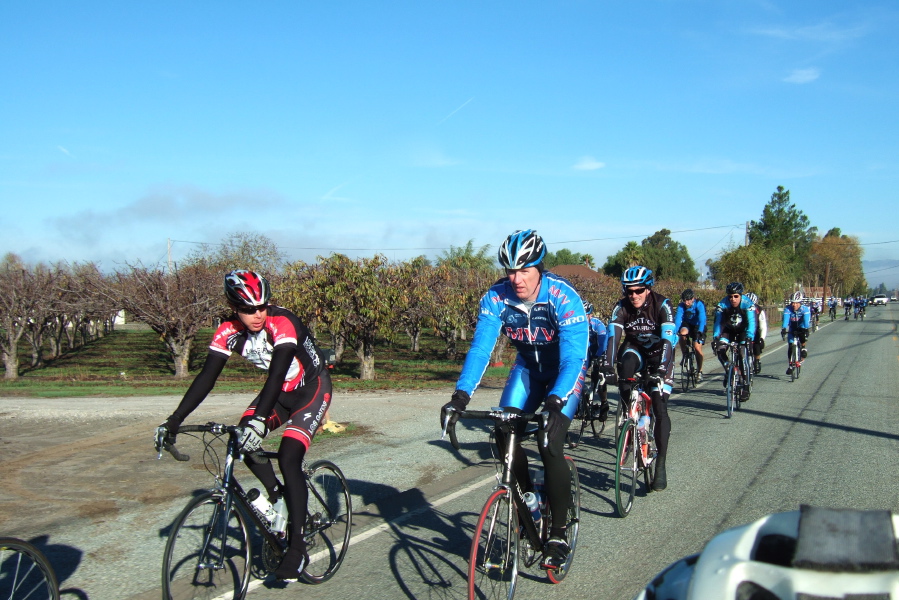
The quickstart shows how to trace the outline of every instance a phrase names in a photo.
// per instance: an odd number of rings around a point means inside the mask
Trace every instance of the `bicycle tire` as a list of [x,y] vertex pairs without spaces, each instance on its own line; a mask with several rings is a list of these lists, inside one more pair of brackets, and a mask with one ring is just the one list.
[[727,380],[726,391],[726,417],[731,418],[734,411],[735,393],[735,367],[732,361],[726,373]]
[[513,598],[517,584],[519,552],[518,548],[519,536],[518,513],[508,489],[501,488],[494,491],[488,499],[481,512],[474,532],[469,558],[468,581],[468,600],[505,598],[509,600]]
[[0,598],[7,600],[27,599],[32,600],[59,600],[60,596],[58,582],[54,569],[44,554],[32,544],[16,538],[0,538]]
[[793,347],[791,354],[791,364],[792,368],[791,373],[791,382],[794,382],[799,376],[799,345],[797,342]]
[[[567,575],[574,557],[579,529],[580,501],[580,494],[579,479],[576,465],[572,458],[565,457],[570,471],[571,485],[567,519],[566,538],[570,549],[568,557],[564,565],[558,569],[546,569],[547,576],[551,583],[556,584],[560,583]],[[551,512],[547,511],[547,518],[551,524]]]
[[638,466],[637,459],[637,445],[636,441],[637,425],[632,419],[628,419],[621,430],[617,447],[615,477],[616,509],[619,517],[626,518],[632,509],[635,495]]
[[690,353],[685,354],[681,363],[681,368],[680,377],[682,390],[685,394],[689,389],[691,381],[690,376],[690,372],[689,361],[691,357]]
[[341,566],[349,547],[352,527],[352,504],[348,484],[341,470],[332,461],[320,460],[312,464],[307,475],[307,485],[309,489],[307,520],[304,533],[310,560],[302,575],[303,580],[312,584],[319,584],[331,578]]
[[[228,598],[238,600],[244,598],[249,583],[251,566],[251,546],[246,519],[236,506],[232,506],[226,523],[222,522],[224,507],[222,494],[215,492],[207,492],[190,501],[174,522],[165,547],[162,571],[163,597],[168,600]],[[221,561],[221,567],[200,567],[201,560]],[[225,547],[221,547],[221,533],[224,525],[227,537]]]

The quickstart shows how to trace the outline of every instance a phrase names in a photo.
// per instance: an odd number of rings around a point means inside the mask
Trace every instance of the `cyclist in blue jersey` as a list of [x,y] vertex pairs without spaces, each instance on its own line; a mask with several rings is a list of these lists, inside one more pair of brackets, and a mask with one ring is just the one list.
[[678,305],[675,314],[675,330],[678,334],[682,357],[687,354],[687,337],[692,337],[696,357],[697,375],[697,381],[703,381],[703,349],[707,320],[706,307],[703,301],[695,297],[693,289],[685,289],[681,295],[681,301]]
[[[802,303],[803,297],[802,292],[797,291],[792,294],[789,305],[784,308],[781,334],[782,338],[788,338],[788,362],[791,358],[794,344],[798,341],[800,345],[801,360],[807,357],[806,343],[809,335],[809,328],[811,324],[811,313],[809,307]],[[790,376],[793,367],[788,367],[786,374]]]
[[[441,427],[454,427],[459,412],[467,407],[488,365],[498,334],[505,334],[518,351],[500,400],[500,406],[510,412],[537,412],[541,404],[549,416],[539,448],[545,471],[545,483],[553,520],[541,565],[545,568],[556,569],[565,563],[570,552],[566,536],[567,510],[570,494],[570,473],[563,454],[567,431],[579,403],[584,383],[589,339],[588,321],[581,298],[568,281],[544,270],[545,244],[535,230],[515,231],[501,245],[497,257],[507,276],[496,283],[481,298],[479,316],[472,343],[450,401],[440,409]],[[512,465],[523,492],[533,491],[524,452],[519,446],[515,451]],[[504,435],[497,431],[497,446],[505,448]]]
[[651,269],[641,266],[633,266],[624,271],[621,280],[624,296],[615,306],[609,321],[606,382],[613,384],[619,383],[620,398],[624,401],[629,399],[636,374],[645,370],[651,377],[649,388],[655,418],[654,435],[658,452],[652,490],[663,491],[667,486],[666,461],[671,424],[667,409],[667,401],[673,385],[672,379],[674,348],[676,338],[673,311],[669,300],[652,290],[654,279]]
[[765,346],[765,339],[768,331],[766,313],[760,305],[758,296],[754,293],[745,294],[754,305],[754,309],[756,316],[756,333],[752,344],[754,359],[754,373],[757,374],[761,372],[761,356]]
[[[589,344],[587,360],[587,371],[591,376],[591,381],[594,388],[594,394],[590,409],[591,414],[596,416],[602,422],[606,421],[609,410],[607,394],[607,387],[605,383],[605,357],[607,345],[607,330],[601,319],[597,318],[594,314],[594,308],[591,302],[584,300],[584,307],[588,319],[589,327]],[[597,404],[597,395],[600,400]]]
[[[747,346],[753,343],[757,327],[755,306],[748,296],[744,294],[744,285],[739,282],[732,282],[726,286],[726,296],[716,306],[716,312],[713,333],[713,346],[726,373],[730,366],[727,355],[728,344],[733,341],[739,342]],[[749,390],[744,388],[742,401],[747,401],[749,397]],[[724,384],[726,388],[728,378],[724,377]],[[749,374],[744,372],[744,376],[748,378]]]

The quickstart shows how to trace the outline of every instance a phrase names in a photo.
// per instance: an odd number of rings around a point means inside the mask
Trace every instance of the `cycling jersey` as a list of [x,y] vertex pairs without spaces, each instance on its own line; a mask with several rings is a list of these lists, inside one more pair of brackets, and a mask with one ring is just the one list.
[[[518,352],[501,404],[530,411],[549,395],[556,395],[565,402],[562,413],[570,418],[574,416],[582,388],[589,341],[588,320],[580,297],[568,281],[550,272],[544,272],[541,276],[540,288],[537,297],[530,306],[519,299],[507,278],[503,278],[493,285],[481,299],[477,326],[456,387],[472,395],[480,383],[499,333],[506,335]],[[533,376],[535,388],[531,394],[529,376]],[[534,396],[539,390],[541,397]]]
[[588,364],[604,355],[606,351],[607,339],[607,329],[600,319],[593,317],[589,317],[589,324],[590,329],[589,333]]
[[673,314],[669,300],[656,292],[650,291],[644,304],[638,309],[633,307],[629,299],[625,298],[619,301],[614,308],[609,323],[610,332],[607,350],[607,359],[609,364],[615,364],[619,348],[623,339],[625,343],[639,351],[643,356],[656,358],[659,368],[669,369],[673,356],[673,348],[676,337]]
[[741,298],[739,306],[732,308],[729,298],[726,297],[716,305],[716,312],[713,333],[713,337],[717,338],[721,337],[724,330],[744,334],[747,340],[753,340],[757,330],[756,315],[752,301],[744,294]]
[[698,332],[704,332],[707,325],[707,317],[705,304],[700,299],[696,298],[691,307],[687,307],[684,302],[679,303],[676,310],[674,322],[675,326],[675,331],[679,332],[682,326],[689,325],[694,327]]
[[804,305],[800,305],[799,309],[794,310],[792,305],[787,305],[784,310],[782,324],[782,328],[792,332],[801,329],[809,329],[811,322],[811,313],[809,307]]
[[764,340],[767,335],[767,320],[765,311],[761,309],[758,305],[754,305],[754,310],[756,314],[757,330],[754,339],[757,340]]

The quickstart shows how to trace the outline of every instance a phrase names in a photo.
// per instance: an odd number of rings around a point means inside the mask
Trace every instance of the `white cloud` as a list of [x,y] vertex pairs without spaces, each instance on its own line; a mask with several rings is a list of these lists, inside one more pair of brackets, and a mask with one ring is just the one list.
[[605,163],[601,162],[590,156],[584,156],[579,158],[577,162],[571,167],[576,170],[597,170],[606,167]]
[[794,69],[791,74],[784,78],[783,81],[788,83],[805,84],[817,80],[820,76],[820,70],[817,68],[808,68],[806,69]]
[[65,148],[60,145],[58,145],[57,148],[62,152],[68,156],[71,156],[71,153]]
[[822,23],[815,25],[800,27],[776,27],[752,30],[751,33],[762,36],[785,40],[796,41],[819,42],[832,43],[843,42],[863,37],[867,32],[867,27],[861,25],[857,26],[840,28],[828,23]]

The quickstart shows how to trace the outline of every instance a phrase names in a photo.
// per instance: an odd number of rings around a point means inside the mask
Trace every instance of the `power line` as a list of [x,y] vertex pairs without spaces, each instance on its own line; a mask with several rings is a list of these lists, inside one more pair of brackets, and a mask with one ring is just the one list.
[[[641,235],[617,236],[618,237],[599,238],[580,240],[574,240],[555,242],[546,242],[555,244],[589,242],[592,241],[603,241],[619,239],[629,239],[641,237],[649,237],[655,234],[643,234]],[[710,230],[714,229],[743,227],[745,225],[741,223],[742,224],[715,226],[711,227],[683,230],[675,231],[671,231],[670,234],[683,233],[689,232]]]
[[899,265],[895,265],[897,266],[888,267],[871,271],[864,271],[865,274],[875,273],[899,268]]

